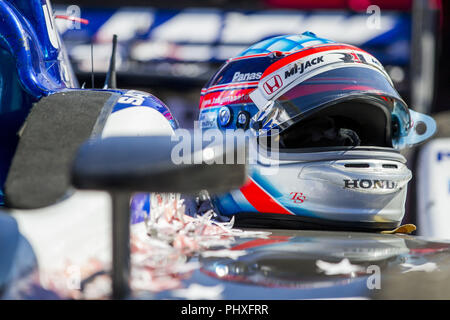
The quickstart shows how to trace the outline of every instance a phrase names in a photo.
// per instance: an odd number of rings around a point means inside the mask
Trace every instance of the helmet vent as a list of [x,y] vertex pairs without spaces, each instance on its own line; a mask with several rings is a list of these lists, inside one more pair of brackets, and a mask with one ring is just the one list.
[[382,164],[383,169],[384,168],[396,169],[399,167],[395,164]]
[[368,168],[371,166],[367,163],[348,163],[344,165],[346,168]]

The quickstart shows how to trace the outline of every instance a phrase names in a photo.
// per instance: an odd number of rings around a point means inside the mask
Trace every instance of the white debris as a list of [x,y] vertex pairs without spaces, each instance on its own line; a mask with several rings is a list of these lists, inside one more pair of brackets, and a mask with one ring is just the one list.
[[192,300],[218,300],[222,299],[222,292],[224,291],[224,287],[220,284],[215,286],[204,286],[197,284],[192,284],[187,288],[183,289],[179,289],[172,291],[172,296]]
[[438,270],[437,264],[433,262],[430,262],[419,265],[415,265],[408,263],[404,263],[400,265],[401,267],[408,268],[401,273],[415,272],[419,271],[426,272],[432,272]]
[[186,253],[201,252],[209,248],[222,246],[229,247],[236,237],[246,238],[255,237],[267,238],[271,233],[270,232],[250,231],[245,231],[233,228],[234,218],[229,222],[218,222],[213,220],[214,212],[211,210],[202,215],[195,218],[184,215],[185,207],[182,200],[179,195],[171,194],[151,194],[151,216],[147,222],[147,231],[151,238],[161,240],[167,243],[186,254]]
[[[195,218],[185,215],[185,206],[179,194],[151,194],[151,210],[150,217],[144,222],[132,226],[130,243],[131,253],[131,277],[130,282],[133,293],[139,294],[139,290],[155,292],[166,290],[174,290],[176,296],[191,299],[219,299],[223,290],[222,286],[210,287],[205,287],[195,284],[186,289],[180,289],[183,285],[183,280],[189,278],[194,271],[200,268],[200,262],[188,262],[192,256],[199,255],[206,257],[224,257],[236,259],[245,254],[245,250],[229,250],[238,237],[245,238],[267,238],[270,232],[246,231],[233,228],[234,218],[229,222],[222,223],[214,220],[214,212],[210,211],[201,216]],[[49,281],[49,287],[63,297],[79,299],[97,299],[110,298],[111,282],[108,272],[110,268],[110,263],[101,262],[93,257],[83,263],[80,273],[83,280],[103,271],[101,275],[95,277],[85,286],[85,290],[68,290],[66,284],[68,276],[64,270],[57,272],[52,272],[52,277]]]
[[173,268],[173,271],[179,273],[188,273],[196,270],[200,268],[201,266],[202,265],[198,262],[189,262],[187,263],[175,265]]
[[358,272],[360,272],[364,271],[364,268],[360,266],[351,264],[349,260],[346,258],[341,261],[342,262],[336,263],[331,263],[320,260],[316,260],[316,266],[321,270],[319,271],[323,272],[327,275],[346,275]]
[[241,256],[245,255],[247,251],[243,250],[233,250],[224,249],[220,250],[213,250],[201,252],[201,256],[206,258],[207,257],[211,257],[230,258],[234,260],[235,260]]

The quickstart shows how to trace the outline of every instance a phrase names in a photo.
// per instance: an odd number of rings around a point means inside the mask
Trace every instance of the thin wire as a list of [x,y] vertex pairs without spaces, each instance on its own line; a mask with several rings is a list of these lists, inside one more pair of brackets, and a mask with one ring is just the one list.
[[91,80],[92,88],[94,88],[94,68],[93,51],[93,43],[91,40]]

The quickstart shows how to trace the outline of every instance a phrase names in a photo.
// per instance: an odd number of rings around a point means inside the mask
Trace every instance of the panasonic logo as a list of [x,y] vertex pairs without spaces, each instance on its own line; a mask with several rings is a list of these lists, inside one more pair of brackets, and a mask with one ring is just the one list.
[[323,60],[324,56],[320,56],[299,64],[295,63],[293,67],[289,70],[285,72],[285,79],[296,74],[300,74],[304,73],[307,69],[314,65],[325,62]]
[[343,187],[353,189],[361,188],[364,189],[394,189],[397,187],[397,183],[393,181],[387,180],[380,180],[360,179],[362,180],[356,179],[351,180],[349,179],[344,179],[345,186]]
[[247,73],[235,72],[232,79],[232,82],[248,81],[253,80],[258,80],[261,78],[262,74],[262,72],[252,73]]

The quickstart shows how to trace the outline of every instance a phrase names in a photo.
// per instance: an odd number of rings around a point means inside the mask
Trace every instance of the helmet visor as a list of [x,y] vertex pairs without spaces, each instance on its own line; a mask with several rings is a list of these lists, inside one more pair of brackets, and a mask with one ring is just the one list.
[[321,108],[336,102],[363,96],[375,96],[383,99],[387,108],[392,114],[395,104],[397,109],[401,109],[402,117],[398,117],[401,121],[400,126],[406,131],[409,127],[410,117],[406,105],[392,85],[388,78],[379,71],[373,68],[364,66],[349,66],[333,69],[317,74],[299,83],[293,83],[288,90],[281,94],[258,113],[254,119],[262,122],[259,128],[268,129],[276,128],[281,132],[305,117],[320,110]]

